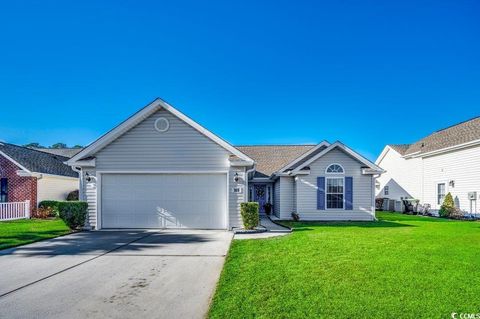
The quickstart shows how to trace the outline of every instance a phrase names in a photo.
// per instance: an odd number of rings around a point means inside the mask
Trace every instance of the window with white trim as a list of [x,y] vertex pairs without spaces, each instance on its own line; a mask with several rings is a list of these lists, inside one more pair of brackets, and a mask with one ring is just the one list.
[[388,196],[389,194],[389,186],[385,186],[384,189],[384,195]]
[[446,184],[444,183],[438,183],[437,186],[437,203],[438,205],[442,205],[446,195]]
[[326,180],[326,209],[344,209],[344,181],[343,177],[338,178],[334,177],[327,177]]
[[342,166],[338,164],[332,164],[328,166],[326,170],[326,173],[337,173],[339,174],[344,173],[344,170]]

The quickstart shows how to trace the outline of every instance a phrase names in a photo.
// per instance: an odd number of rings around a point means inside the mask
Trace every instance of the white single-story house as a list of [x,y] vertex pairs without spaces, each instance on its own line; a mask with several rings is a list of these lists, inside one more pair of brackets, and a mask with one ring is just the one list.
[[398,202],[403,198],[416,199],[422,204],[430,205],[432,212],[438,211],[447,193],[451,193],[457,207],[466,212],[475,214],[480,212],[480,207],[476,204],[480,198],[480,116],[438,131],[412,144],[397,144],[387,145],[377,159],[376,164],[386,171],[377,179],[376,197]]
[[91,144],[69,160],[67,164],[80,173],[80,197],[89,203],[88,225],[95,229],[120,228],[179,228],[228,229],[241,226],[240,203],[248,201],[257,201],[262,205],[267,202],[272,203],[275,216],[280,219],[291,219],[293,211],[298,213],[303,220],[374,220],[375,179],[383,172],[380,168],[340,142],[330,143],[324,141],[317,145],[251,146],[234,147],[162,100],[157,99]]

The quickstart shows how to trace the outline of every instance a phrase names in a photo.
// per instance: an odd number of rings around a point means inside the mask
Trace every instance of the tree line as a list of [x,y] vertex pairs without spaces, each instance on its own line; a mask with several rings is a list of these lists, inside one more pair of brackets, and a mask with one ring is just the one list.
[[71,148],[83,148],[83,146],[77,144],[71,147],[68,147],[67,144],[59,142],[60,143],[55,143],[49,146],[44,146],[39,143],[35,142],[31,142],[33,143],[30,143],[23,145],[24,147],[35,148],[48,148],[52,149]]

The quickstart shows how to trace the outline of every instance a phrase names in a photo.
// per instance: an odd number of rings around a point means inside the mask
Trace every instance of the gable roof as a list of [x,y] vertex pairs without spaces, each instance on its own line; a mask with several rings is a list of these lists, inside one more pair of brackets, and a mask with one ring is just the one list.
[[480,140],[480,116],[475,118],[471,119],[446,128],[440,130],[433,133],[411,145],[407,150],[404,155],[418,154],[419,155],[459,145],[478,140]]
[[241,151],[241,152],[246,154],[256,162],[256,171],[254,177],[270,177],[275,172],[281,169],[309,151],[317,145],[245,145],[235,147]]
[[74,166],[77,161],[90,157],[125,133],[157,111],[163,109],[171,113],[187,124],[191,126],[205,136],[242,160],[253,164],[253,160],[227,142],[200,125],[158,97],[152,102],[132,115],[127,119],[111,130],[89,145],[80,152],[71,158],[67,163],[70,165]]
[[4,156],[22,169],[30,173],[40,173],[72,177],[78,177],[78,174],[72,170],[69,166],[63,163],[69,159],[66,157],[52,154],[12,144],[2,142],[0,145],[0,155]]
[[412,144],[389,144],[388,146],[397,152],[402,155],[404,155],[411,145]]
[[305,168],[319,158],[336,148],[340,149],[357,160],[358,161],[374,171],[380,173],[384,172],[384,170],[358,153],[348,147],[342,143],[337,141],[303,163],[295,168],[293,171],[297,172]]
[[44,152],[69,158],[73,157],[75,155],[80,152],[83,148],[38,148],[32,147],[31,149]]

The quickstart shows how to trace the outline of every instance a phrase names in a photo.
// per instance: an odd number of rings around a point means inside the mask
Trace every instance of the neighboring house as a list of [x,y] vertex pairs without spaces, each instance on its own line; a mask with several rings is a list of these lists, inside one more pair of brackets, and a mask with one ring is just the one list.
[[440,130],[412,144],[406,145],[387,145],[377,159],[376,164],[387,171],[377,180],[376,197],[393,199],[399,201],[402,197],[418,199],[421,204],[430,204],[433,211],[439,209],[447,192],[451,193],[457,206],[467,212],[478,213],[480,208],[477,204],[480,193],[480,116],[468,121]]
[[33,209],[35,209],[40,201],[45,200],[65,200],[68,193],[79,188],[79,184],[78,173],[74,172],[65,162],[70,158],[33,149],[2,142],[0,142],[0,202],[21,202],[29,200]]
[[89,226],[96,229],[109,228],[185,228],[228,229],[241,226],[240,203],[250,200],[274,203],[276,217],[289,220],[293,211],[299,212],[301,218],[313,220],[374,220],[374,188],[376,176],[382,172],[380,168],[339,142],[331,144],[323,142],[318,145],[292,146],[256,146],[234,147],[160,99],[156,99],[73,157],[68,162],[75,170],[80,170],[81,198],[89,203]]

